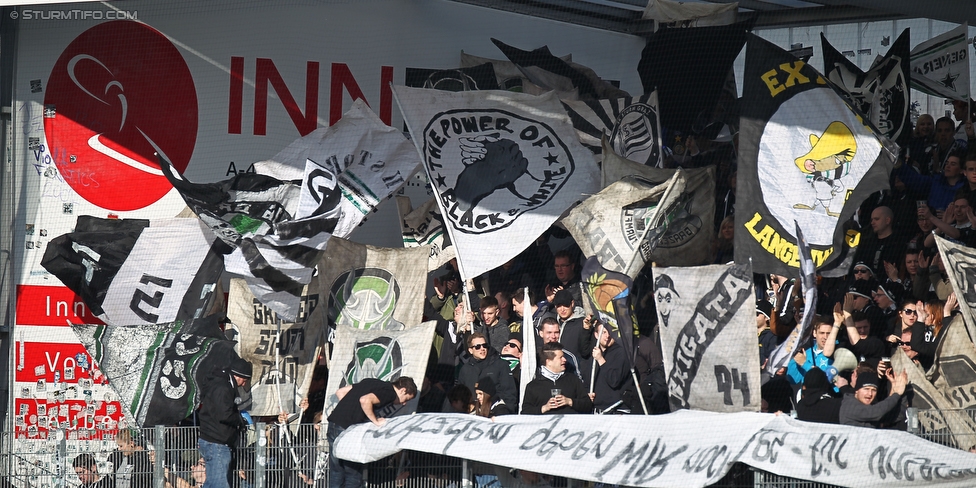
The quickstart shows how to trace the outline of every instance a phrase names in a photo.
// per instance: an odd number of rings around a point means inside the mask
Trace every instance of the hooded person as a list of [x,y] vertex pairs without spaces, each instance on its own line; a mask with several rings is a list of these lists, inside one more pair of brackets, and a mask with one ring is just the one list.
[[214,370],[202,390],[201,405],[198,411],[199,429],[198,447],[205,462],[208,488],[228,488],[231,482],[231,470],[232,450],[236,446],[240,433],[247,425],[238,408],[239,403],[238,388],[246,385],[252,376],[253,368],[250,362],[235,356],[224,370]]
[[839,416],[842,400],[833,395],[834,389],[825,372],[818,368],[813,368],[804,375],[804,381],[802,387],[802,396],[796,405],[797,419],[804,421],[821,423],[840,424]]

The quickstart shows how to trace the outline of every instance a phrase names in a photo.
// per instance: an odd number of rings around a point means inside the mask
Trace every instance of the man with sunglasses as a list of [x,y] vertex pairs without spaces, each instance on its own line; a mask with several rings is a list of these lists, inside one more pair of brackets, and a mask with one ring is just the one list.
[[468,387],[471,392],[475,392],[475,385],[480,381],[489,377],[496,386],[498,396],[504,400],[506,404],[516,409],[518,404],[517,390],[508,361],[503,360],[495,350],[491,348],[485,335],[475,332],[468,337],[467,346],[470,357],[460,368],[456,383]]

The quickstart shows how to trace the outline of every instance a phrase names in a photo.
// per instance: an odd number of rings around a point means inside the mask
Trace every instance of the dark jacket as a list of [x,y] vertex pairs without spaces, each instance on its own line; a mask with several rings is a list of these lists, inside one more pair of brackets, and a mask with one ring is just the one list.
[[503,359],[494,350],[489,350],[488,355],[484,360],[478,360],[470,356],[467,361],[461,366],[456,383],[465,385],[474,393],[476,383],[483,378],[490,378],[495,383],[498,397],[502,399],[510,406],[517,405],[518,397],[517,390],[508,361]]
[[233,377],[226,371],[220,370],[214,372],[209,378],[202,391],[201,405],[198,412],[198,417],[200,424],[199,437],[209,442],[231,446],[236,445],[239,431],[246,426],[235,402],[237,395]]
[[829,392],[825,390],[819,390],[815,391],[804,391],[804,396],[796,403],[797,419],[804,421],[822,423],[839,424],[839,414],[842,402],[840,398],[835,397]]
[[614,343],[603,352],[605,363],[597,367],[594,382],[594,390],[595,396],[593,402],[595,408],[602,410],[611,407],[619,401],[624,401],[615,407],[615,411],[624,411],[631,410],[630,398],[625,399],[624,392],[628,390],[629,394],[634,394],[634,384],[631,373],[631,364],[622,345]]
[[527,385],[523,400],[522,414],[542,414],[541,407],[547,403],[552,396],[551,391],[554,387],[562,390],[562,395],[572,399],[573,407],[565,406],[545,413],[550,414],[561,414],[592,413],[593,405],[582,382],[574,375],[566,371],[554,382],[540,373]]

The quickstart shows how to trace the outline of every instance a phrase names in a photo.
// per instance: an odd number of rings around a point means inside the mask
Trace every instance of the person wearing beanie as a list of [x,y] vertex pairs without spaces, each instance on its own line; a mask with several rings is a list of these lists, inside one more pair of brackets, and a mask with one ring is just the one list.
[[498,397],[496,385],[491,379],[486,377],[478,381],[475,388],[478,404],[475,414],[487,418],[492,418],[501,415],[507,415],[512,413],[511,409],[502,398]]
[[811,422],[840,424],[839,416],[842,400],[833,395],[833,386],[829,381],[825,372],[818,368],[813,368],[804,375],[804,381],[802,387],[802,397],[796,404],[797,419]]
[[229,488],[231,481],[231,469],[232,451],[238,440],[240,431],[247,425],[238,408],[239,398],[237,392],[238,387],[244,387],[251,378],[253,370],[251,362],[235,356],[226,368],[212,372],[202,391],[201,405],[198,411],[198,418],[200,423],[198,445],[201,455],[205,461],[206,476],[208,488]]
[[900,401],[908,383],[907,372],[903,371],[896,376],[890,368],[886,374],[891,384],[891,391],[888,397],[876,404],[872,404],[877,394],[879,381],[875,375],[859,374],[855,384],[855,392],[844,396],[839,413],[840,424],[864,427],[877,428],[882,418],[891,411],[899,407]]

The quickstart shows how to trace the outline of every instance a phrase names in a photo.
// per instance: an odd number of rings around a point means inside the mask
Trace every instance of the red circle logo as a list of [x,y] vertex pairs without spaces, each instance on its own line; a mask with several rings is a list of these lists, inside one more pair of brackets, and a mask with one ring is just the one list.
[[153,152],[163,153],[181,173],[187,168],[195,143],[198,121],[196,92],[188,66],[178,50],[162,33],[144,24],[130,21],[114,21],[100,24],[85,31],[67,46],[52,70],[44,97],[45,111],[44,126],[49,150],[66,182],[84,199],[100,207],[115,211],[137,210],[152,205],[173,188],[161,171]]

